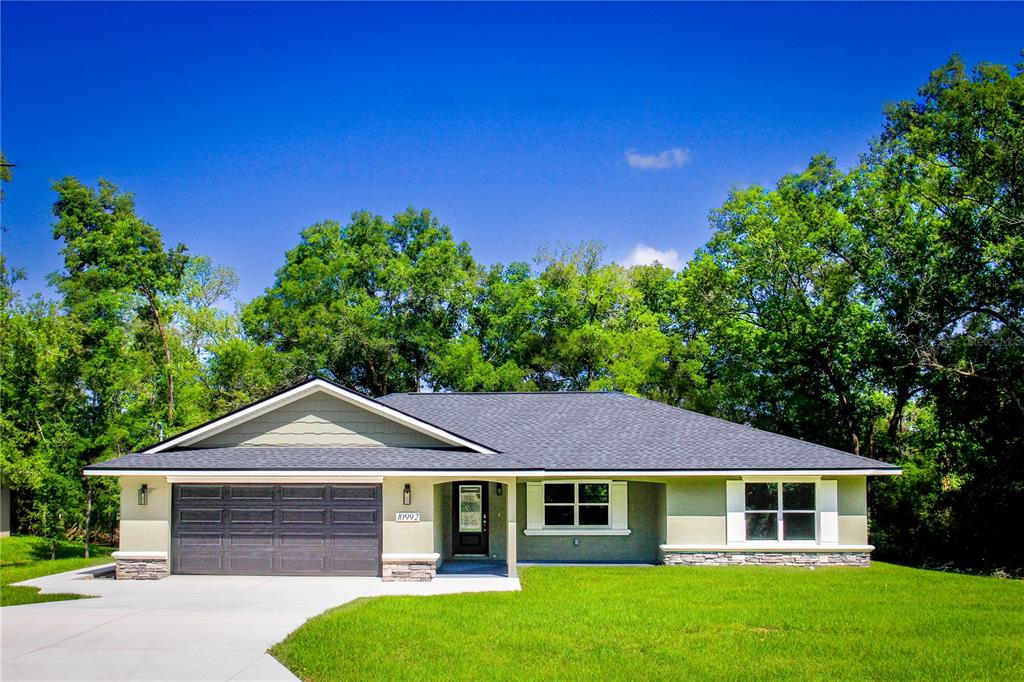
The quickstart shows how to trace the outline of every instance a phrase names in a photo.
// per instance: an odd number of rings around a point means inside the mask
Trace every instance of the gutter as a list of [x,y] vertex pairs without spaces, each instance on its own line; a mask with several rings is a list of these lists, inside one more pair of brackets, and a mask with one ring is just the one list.
[[213,480],[218,477],[233,476],[243,476],[264,479],[282,479],[292,477],[372,477],[393,476],[416,477],[457,476],[463,477],[484,476],[504,476],[558,478],[624,476],[637,477],[778,476],[891,476],[900,475],[904,472],[899,468],[865,469],[787,469],[651,470],[611,470],[484,469],[480,470],[468,469],[457,470],[435,469],[355,470],[314,470],[310,469],[276,470],[233,469],[215,470],[189,469],[171,469],[97,468],[93,465],[82,472],[87,476],[183,476]]

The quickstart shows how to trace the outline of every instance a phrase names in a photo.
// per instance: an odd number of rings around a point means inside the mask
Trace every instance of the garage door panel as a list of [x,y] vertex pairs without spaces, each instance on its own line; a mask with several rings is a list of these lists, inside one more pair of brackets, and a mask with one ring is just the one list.
[[246,485],[234,485],[228,487],[229,494],[231,501],[256,500],[261,500],[265,502],[273,501],[275,492],[274,486],[270,485],[262,485],[258,486]]
[[189,532],[180,535],[179,541],[182,546],[189,547],[221,547],[223,544],[223,536],[219,533],[201,533]]
[[288,508],[279,510],[279,523],[283,525],[292,524],[314,524],[323,525],[327,517],[327,510],[322,508],[314,509],[303,509]]
[[178,518],[178,523],[211,524],[218,524],[222,523],[222,510],[218,507],[204,508],[200,507],[179,509]]
[[370,524],[375,524],[377,521],[377,515],[376,510],[368,509],[331,509],[331,521],[335,524],[357,524],[361,525]]
[[260,575],[272,575],[276,573],[274,569],[274,555],[268,552],[259,554],[251,553],[235,553],[228,556],[227,567],[226,573],[242,573]]
[[189,485],[179,491],[182,500],[214,500],[218,501],[222,500],[225,491],[223,486],[215,485]]
[[375,501],[378,499],[379,489],[375,487],[361,486],[336,486],[330,486],[331,492],[331,499],[336,501],[349,500],[362,500]]
[[177,562],[177,572],[189,574],[221,574],[226,573],[225,569],[223,556],[219,554],[203,554],[199,553],[195,554],[182,555]]
[[331,562],[328,567],[332,574],[341,575],[363,576],[373,574],[372,572],[376,570],[377,562],[377,558],[367,558],[363,559],[351,558],[332,557]]
[[323,502],[327,500],[327,486],[288,486],[281,489],[281,499],[285,501],[314,501]]
[[274,534],[269,532],[267,533],[249,533],[232,531],[228,539],[228,545],[233,548],[238,547],[249,549],[256,547],[268,549],[273,549],[274,545]]
[[282,555],[279,560],[280,564],[279,568],[281,573],[290,574],[322,574],[328,572],[328,563],[325,557],[321,556]]
[[174,573],[268,575],[380,575],[380,561],[382,526],[380,486],[374,484],[352,485],[254,484],[234,485],[174,484],[173,491],[172,563]]
[[283,533],[279,536],[280,540],[279,547],[308,547],[323,548],[326,544],[326,539],[322,533]]
[[273,508],[261,509],[254,508],[250,509],[240,508],[231,508],[227,510],[229,522],[233,524],[249,523],[256,524],[265,524],[272,525],[274,522],[274,515],[275,513]]

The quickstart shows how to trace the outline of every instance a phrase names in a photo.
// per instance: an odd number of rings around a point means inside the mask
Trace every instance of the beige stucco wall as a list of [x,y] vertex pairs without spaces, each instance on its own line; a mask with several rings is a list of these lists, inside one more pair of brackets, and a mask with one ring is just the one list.
[[[666,545],[726,545],[726,477],[695,477],[678,479],[667,479],[665,493]],[[832,476],[823,479],[837,481],[838,505],[839,545],[867,545],[867,521],[866,476]]]
[[[171,484],[162,477],[120,477],[121,496],[120,505],[121,518],[120,523],[120,551],[170,551],[171,500]],[[138,505],[138,489],[143,484],[149,485],[148,504],[144,506]]]
[[867,506],[866,493],[866,477],[860,476],[849,476],[845,477],[836,477],[838,498],[838,539],[840,544],[860,545],[867,544],[868,540]]
[[285,446],[407,446],[434,447],[446,444],[403,425],[327,394],[317,393],[292,402],[191,445],[190,447]]
[[[695,477],[691,478],[631,480],[629,490],[629,525],[634,533],[626,537],[584,538],[589,547],[573,546],[565,560],[576,554],[586,555],[583,560],[647,560],[656,545],[726,545],[726,508],[725,477]],[[442,477],[385,477],[383,483],[383,553],[435,553],[450,557],[451,482],[467,478]],[[162,477],[132,477],[121,477],[121,551],[170,551],[171,485]],[[558,559],[562,538],[522,537],[526,509],[525,479],[495,478],[489,482],[490,553],[498,560],[511,556],[526,560]],[[866,478],[862,476],[834,477],[838,482],[839,543],[845,545],[867,544]],[[394,514],[401,511],[419,511],[420,522],[396,523]],[[137,489],[144,483],[149,486],[149,505],[137,505]],[[411,484],[412,504],[407,506],[401,502],[404,483]],[[505,487],[503,497],[496,496],[495,482],[500,481]],[[593,556],[582,550],[593,549]]]
[[[444,556],[450,555],[450,509],[451,499],[449,490],[451,481],[471,480],[464,477],[399,477],[384,477],[383,486],[383,552],[399,554],[435,552]],[[507,492],[509,485],[516,479],[495,477],[489,481],[488,499],[489,513],[488,520],[490,552],[495,559],[506,559],[508,514],[506,510],[509,498]],[[420,512],[420,522],[395,522],[396,512]],[[411,505],[403,505],[403,488],[407,482],[411,487]],[[502,482],[506,492],[503,496],[497,497],[495,487],[496,482]]]
[[667,479],[665,486],[665,543],[672,545],[720,545],[726,543],[726,477],[695,477],[693,478]]

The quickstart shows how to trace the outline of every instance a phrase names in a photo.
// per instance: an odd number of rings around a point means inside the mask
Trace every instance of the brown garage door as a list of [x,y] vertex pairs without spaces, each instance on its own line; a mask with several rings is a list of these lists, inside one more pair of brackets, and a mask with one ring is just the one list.
[[380,574],[381,536],[381,486],[377,484],[174,484],[172,516],[172,572],[180,574],[283,575],[342,575],[375,576]]

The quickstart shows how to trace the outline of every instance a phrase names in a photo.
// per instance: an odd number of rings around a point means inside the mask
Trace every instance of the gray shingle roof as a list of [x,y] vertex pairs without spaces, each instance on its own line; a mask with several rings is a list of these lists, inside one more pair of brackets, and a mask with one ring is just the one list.
[[143,453],[131,454],[87,467],[90,471],[135,469],[244,471],[249,470],[500,470],[526,469],[524,465],[512,457],[504,454],[484,455],[469,450],[387,447],[352,447],[320,448],[281,446],[277,447],[237,447],[178,449],[149,454]]
[[891,465],[830,448],[619,393],[422,393],[385,395],[379,402],[499,452],[491,455],[458,448],[351,447],[243,447],[176,449],[153,454],[133,454],[87,467],[91,471],[138,469],[172,470],[544,470],[553,472],[586,471],[830,470],[897,469]]
[[588,470],[841,469],[892,468],[896,467],[835,449],[748,427],[653,401],[617,393],[492,393],[466,394],[388,394],[381,402],[515,457],[531,467],[553,471]]

